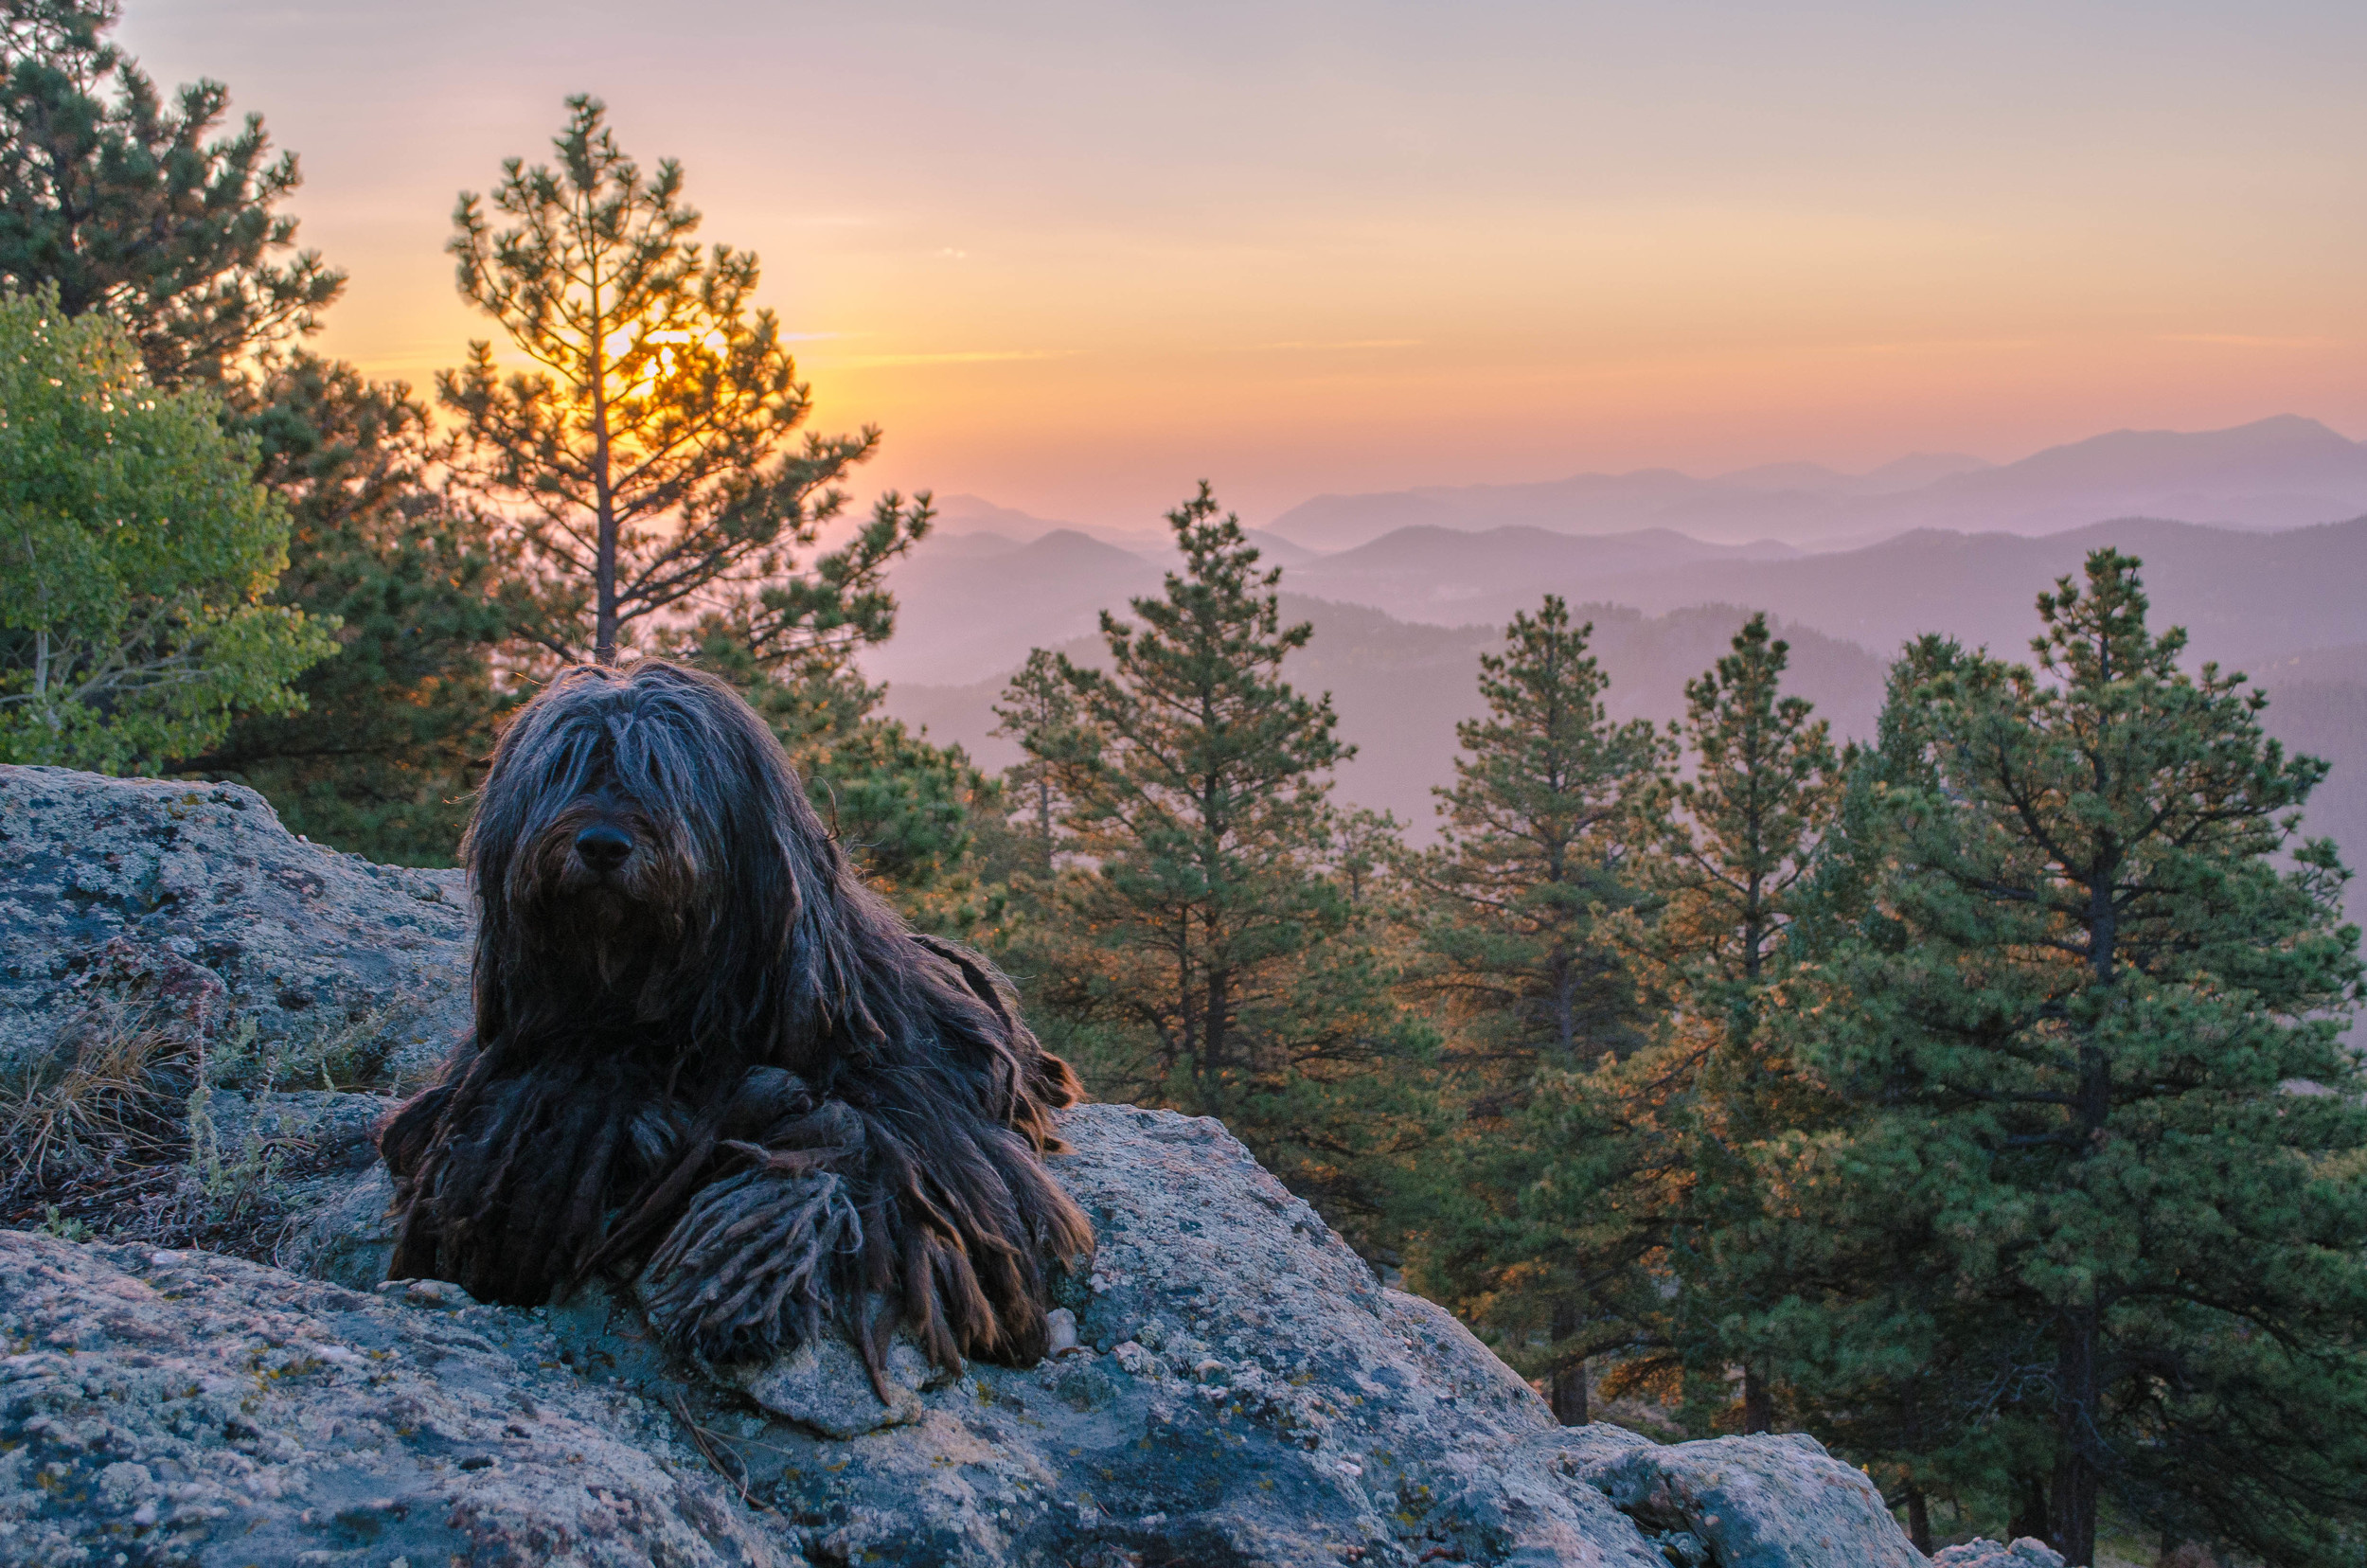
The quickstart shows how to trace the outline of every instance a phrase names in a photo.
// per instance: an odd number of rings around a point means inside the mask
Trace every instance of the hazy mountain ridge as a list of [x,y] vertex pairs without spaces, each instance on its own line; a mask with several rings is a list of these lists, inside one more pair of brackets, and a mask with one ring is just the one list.
[[[1285,592],[1282,608],[1287,621],[1309,620],[1315,631],[1307,648],[1290,659],[1285,675],[1300,690],[1331,693],[1343,738],[1360,750],[1341,771],[1341,796],[1358,805],[1393,811],[1425,839],[1433,829],[1433,786],[1451,782],[1456,723],[1483,710],[1477,688],[1478,655],[1502,644],[1502,625],[1437,626],[1402,621],[1368,607],[1314,599]],[[1684,683],[1701,674],[1723,652],[1748,613],[1733,606],[1698,606],[1657,617],[1613,604],[1573,605],[1573,617],[1594,624],[1592,645],[1611,680],[1607,702],[1614,717],[1665,721],[1682,712]],[[942,743],[959,743],[982,765],[996,771],[1021,758],[1016,742],[995,736],[992,708],[1008,678],[1006,672],[961,685],[891,684],[885,708]],[[1870,733],[1882,690],[1882,663],[1860,648],[1804,628],[1781,627],[1792,646],[1792,683],[1846,734]],[[1081,664],[1101,665],[1106,653],[1097,635],[1061,643],[1059,650]]]
[[[1791,682],[1845,738],[1871,737],[1887,661],[1910,635],[1936,630],[2019,660],[2038,629],[2035,595],[2107,543],[2143,557],[2154,624],[2188,627],[2193,666],[2209,659],[2248,671],[2270,695],[2269,732],[2336,765],[2309,812],[2310,830],[2334,835],[2355,862],[2367,862],[2367,517],[2349,523],[2265,534],[2147,520],[2103,523],[2044,538],[1924,531],[1852,552],[1767,560],[1667,534],[1586,539],[1512,528],[1477,536],[1417,529],[1285,573],[1285,613],[1317,629],[1288,674],[1303,689],[1333,692],[1343,737],[1362,750],[1341,773],[1342,798],[1396,812],[1425,838],[1433,827],[1431,788],[1450,781],[1455,722],[1477,712],[1477,656],[1498,645],[1509,615],[1558,591],[1594,623],[1614,714],[1666,722],[1682,712],[1682,684],[1712,665],[1750,606],[1768,609],[1794,649]],[[903,607],[896,640],[864,659],[868,670],[890,681],[886,709],[997,770],[1019,757],[1013,743],[994,738],[991,705],[1030,647],[1058,646],[1084,663],[1099,660],[1098,612],[1157,589],[1163,570],[1149,561],[1071,531],[975,558],[926,544],[896,580]],[[1556,570],[1593,550],[1605,560],[1692,557],[1638,573]],[[1386,603],[1344,602],[1344,588]]]
[[[1125,527],[1046,519],[971,495],[958,494],[936,499],[937,519],[933,537],[940,542],[969,548],[970,554],[991,554],[1034,541],[1051,532],[1072,531],[1141,556],[1164,559],[1171,543],[1164,523],[1155,519],[1145,525]],[[1246,533],[1272,561],[1289,566],[1316,559],[1320,552],[1259,528],[1247,528]]]
[[1315,549],[1348,549],[1405,526],[1426,526],[1471,531],[1521,526],[1585,535],[1669,527],[1707,540],[1787,539],[1794,543],[1860,541],[1922,527],[2045,534],[2109,516],[2140,515],[2251,527],[2291,527],[2367,512],[2367,443],[2353,441],[2314,420],[2287,414],[2213,433],[2119,431],[2042,451],[2014,462],[1990,466],[1955,454],[1919,454],[1858,476],[1806,464],[1771,464],[1703,480],[1669,469],[1586,474],[1539,483],[1420,488],[1398,491],[1316,497],[1275,517],[1270,531]]
[[1706,600],[1746,603],[1886,654],[1918,633],[1937,632],[2019,658],[2037,631],[2034,597],[2060,576],[2076,576],[2089,551],[2110,545],[2141,559],[2154,624],[2186,626],[2198,656],[2231,664],[2261,662],[2308,649],[2336,647],[2367,639],[2367,602],[2357,586],[2367,578],[2367,516],[2269,534],[2139,517],[2105,522],[2040,537],[1921,530],[1855,551],[1764,562],[1708,561],[1629,576],[1598,585],[1601,597],[1654,612]]
[[[2124,431],[1993,468],[1954,454],[1927,454],[1856,477],[1789,463],[1699,481],[1665,470],[1561,483],[1319,498],[1283,519],[1396,520],[1383,535],[1323,556],[1254,529],[1268,561],[1283,566],[1288,613],[1316,622],[1314,641],[1289,669],[1302,688],[1333,691],[1344,738],[1363,750],[1342,773],[1343,798],[1396,811],[1425,835],[1432,822],[1430,788],[1451,778],[1454,722],[1476,710],[1476,657],[1498,643],[1508,617],[1557,592],[1595,620],[1614,713],[1667,721],[1682,711],[1682,683],[1710,667],[1748,607],[1769,610],[1794,646],[1793,684],[1848,738],[1871,735],[1885,664],[1910,637],[1931,631],[2020,660],[2038,628],[2034,597],[2106,544],[2142,558],[2154,625],[2188,628],[2191,658],[2246,670],[2271,694],[2270,733],[2336,765],[2308,819],[2367,861],[2367,516],[2274,531],[2135,516],[2033,534],[2000,526],[2005,513],[2077,502],[2140,472],[2165,491],[2243,480],[2291,494],[2358,479],[2360,511],[2367,511],[2367,448],[2306,419],[2282,419],[2198,437]],[[952,522],[892,576],[900,609],[897,638],[863,659],[871,675],[890,681],[888,709],[997,768],[1017,757],[1015,747],[990,737],[992,703],[1031,647],[1061,646],[1080,660],[1098,657],[1097,615],[1159,589],[1169,550],[1159,534],[1066,528],[972,498],[955,498]],[[1818,555],[1765,539],[1739,544],[1664,526],[1590,532],[1539,523],[1572,494],[1712,510],[1772,497],[1781,505],[1913,506],[1991,518],[1983,530],[1924,526]],[[1476,494],[1517,521],[1480,528],[1453,508]]]

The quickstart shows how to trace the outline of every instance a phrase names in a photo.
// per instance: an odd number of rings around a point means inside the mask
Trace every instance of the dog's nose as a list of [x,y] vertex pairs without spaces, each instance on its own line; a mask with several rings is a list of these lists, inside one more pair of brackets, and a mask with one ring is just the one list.
[[576,851],[588,868],[597,872],[613,871],[622,864],[632,852],[634,845],[631,835],[615,826],[602,823],[586,828],[579,832],[575,841]]

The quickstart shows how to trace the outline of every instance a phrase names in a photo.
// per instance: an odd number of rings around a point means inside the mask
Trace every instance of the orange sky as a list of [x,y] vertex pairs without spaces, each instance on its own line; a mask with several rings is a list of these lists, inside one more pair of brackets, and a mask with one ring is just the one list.
[[2367,9],[2355,4],[1895,5],[675,5],[128,0],[123,37],[163,81],[213,75],[304,159],[303,237],[353,276],[322,346],[421,383],[488,329],[455,299],[442,245],[455,191],[489,187],[504,155],[543,155],[571,90],[603,95],[631,151],[681,157],[708,238],[756,249],[828,429],[877,421],[889,440],[870,477],[1091,523],[1148,523],[1204,475],[1254,522],[1318,491],[1523,479],[1663,464],[1701,472],[1791,457],[1862,468],[1919,449],[2006,457],[2119,426],[2208,428],[2293,411],[2367,437]]

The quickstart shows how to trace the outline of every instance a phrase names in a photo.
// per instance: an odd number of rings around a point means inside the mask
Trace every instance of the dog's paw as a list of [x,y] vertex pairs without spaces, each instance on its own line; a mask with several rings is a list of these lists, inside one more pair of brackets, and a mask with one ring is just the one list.
[[769,1361],[823,1333],[833,1310],[833,1274],[838,1260],[862,1247],[861,1221],[844,1179],[828,1169],[759,1167],[717,1183],[698,1194],[654,1253],[640,1278],[640,1293],[652,1327],[665,1341],[719,1365]]

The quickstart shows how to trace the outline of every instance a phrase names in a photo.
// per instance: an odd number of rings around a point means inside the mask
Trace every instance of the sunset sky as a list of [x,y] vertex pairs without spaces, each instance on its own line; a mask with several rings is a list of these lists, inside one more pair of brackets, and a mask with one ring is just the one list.
[[1090,523],[1148,523],[1204,475],[1254,523],[1318,491],[1550,478],[1584,470],[1669,466],[1701,473],[1784,458],[1864,468],[1919,449],[2005,458],[2120,426],[2205,429],[2290,411],[2367,435],[2367,6],[2345,4],[1585,4],[742,5],[481,0],[128,0],[121,36],[164,84],[211,75],[303,158],[302,240],[352,275],[321,346],[420,384],[491,328],[457,301],[443,246],[455,192],[489,187],[505,155],[545,156],[569,92],[597,93],[636,157],[680,157],[707,238],[756,249],[828,430],[881,423],[888,442],[869,477]]

